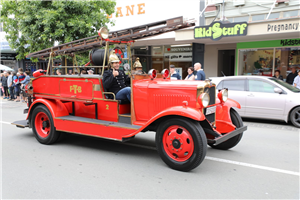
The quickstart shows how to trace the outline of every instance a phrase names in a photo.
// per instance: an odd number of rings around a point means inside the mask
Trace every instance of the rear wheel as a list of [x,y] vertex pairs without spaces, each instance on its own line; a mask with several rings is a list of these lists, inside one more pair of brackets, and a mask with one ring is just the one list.
[[58,138],[60,134],[55,129],[52,116],[49,110],[43,105],[39,105],[33,110],[32,119],[32,126],[33,132],[36,138],[40,143],[45,144],[51,144],[55,142]]
[[[240,141],[243,135],[243,133],[242,133],[238,135],[233,137],[218,145],[209,144],[211,147],[216,149],[227,150],[237,145]],[[239,128],[243,126],[243,122],[239,114],[233,109],[230,110],[230,115],[232,122],[236,127],[237,128]]]
[[200,165],[206,155],[207,143],[206,137],[204,132],[201,126],[195,122],[191,120],[185,119],[170,119],[165,122],[161,123],[157,131],[156,136],[156,144],[158,152],[163,161],[170,167],[176,170],[185,171],[189,171],[195,168]]
[[295,107],[297,108],[294,108],[290,114],[290,119],[293,125],[299,128],[300,128],[300,107]]

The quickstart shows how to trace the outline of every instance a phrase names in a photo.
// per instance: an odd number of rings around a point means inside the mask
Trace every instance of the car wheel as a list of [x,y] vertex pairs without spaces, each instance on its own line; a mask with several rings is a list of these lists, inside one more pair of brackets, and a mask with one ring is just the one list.
[[300,107],[295,107],[297,108],[294,108],[290,114],[290,120],[294,126],[298,127],[299,129],[300,127]]
[[[238,135],[233,137],[218,145],[209,144],[209,146],[210,146],[215,149],[227,150],[237,145],[240,141],[243,135],[243,133],[242,133]],[[230,109],[230,116],[233,124],[238,128],[243,126],[243,122],[241,117],[240,116],[235,109]]]
[[156,136],[156,144],[158,152],[163,161],[170,167],[176,170],[185,171],[189,171],[195,168],[200,165],[204,158],[206,154],[207,146],[207,141],[206,136],[201,126],[195,122],[191,120],[185,119],[176,119],[172,118],[160,124],[157,131]]
[[39,105],[33,110],[32,119],[32,126],[33,132],[36,138],[40,143],[45,144],[51,144],[55,142],[59,137],[60,133],[56,131],[54,125],[52,116],[49,110],[43,105]]

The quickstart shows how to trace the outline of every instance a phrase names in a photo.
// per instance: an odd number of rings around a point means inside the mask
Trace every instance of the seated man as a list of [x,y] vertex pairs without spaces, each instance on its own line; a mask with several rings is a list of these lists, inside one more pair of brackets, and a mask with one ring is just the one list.
[[132,88],[128,87],[130,79],[124,72],[124,71],[119,69],[120,65],[119,63],[120,61],[116,54],[112,53],[109,57],[109,66],[108,64],[109,69],[104,72],[103,79],[103,85],[105,89],[109,92],[113,92],[116,96],[117,101],[118,100],[127,100],[131,101],[131,89]]

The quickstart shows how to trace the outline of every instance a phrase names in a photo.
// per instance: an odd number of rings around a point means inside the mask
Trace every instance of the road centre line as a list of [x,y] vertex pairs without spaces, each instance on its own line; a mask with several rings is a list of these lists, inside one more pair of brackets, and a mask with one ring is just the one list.
[[[232,164],[242,166],[259,169],[270,171],[287,174],[291,175],[300,176],[300,173],[298,172],[292,171],[269,167],[258,165],[247,163],[235,161],[224,159],[207,156],[206,155],[205,159],[208,160],[225,163],[230,164]],[[120,143],[126,145],[131,146],[148,149],[157,151],[156,150],[156,148],[154,147],[143,145],[131,143]],[[0,123],[8,124],[12,124],[9,122],[0,121]],[[299,129],[299,133],[300,135],[300,131]]]
[[8,124],[12,124],[9,122],[0,121],[0,123]]
[[261,169],[269,171],[271,171],[275,172],[288,174],[293,175],[300,176],[300,174],[299,172],[284,170],[276,168],[269,167],[258,165],[247,163],[235,161],[229,160],[218,158],[217,158],[206,156],[205,159],[215,161],[220,162],[242,166],[253,168]]

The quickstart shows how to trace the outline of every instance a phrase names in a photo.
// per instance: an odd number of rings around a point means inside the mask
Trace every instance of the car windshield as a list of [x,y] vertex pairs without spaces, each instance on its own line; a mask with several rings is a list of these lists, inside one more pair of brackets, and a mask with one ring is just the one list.
[[297,92],[300,93],[300,89],[297,88],[279,79],[273,78],[271,78],[269,79],[277,83],[293,92]]

